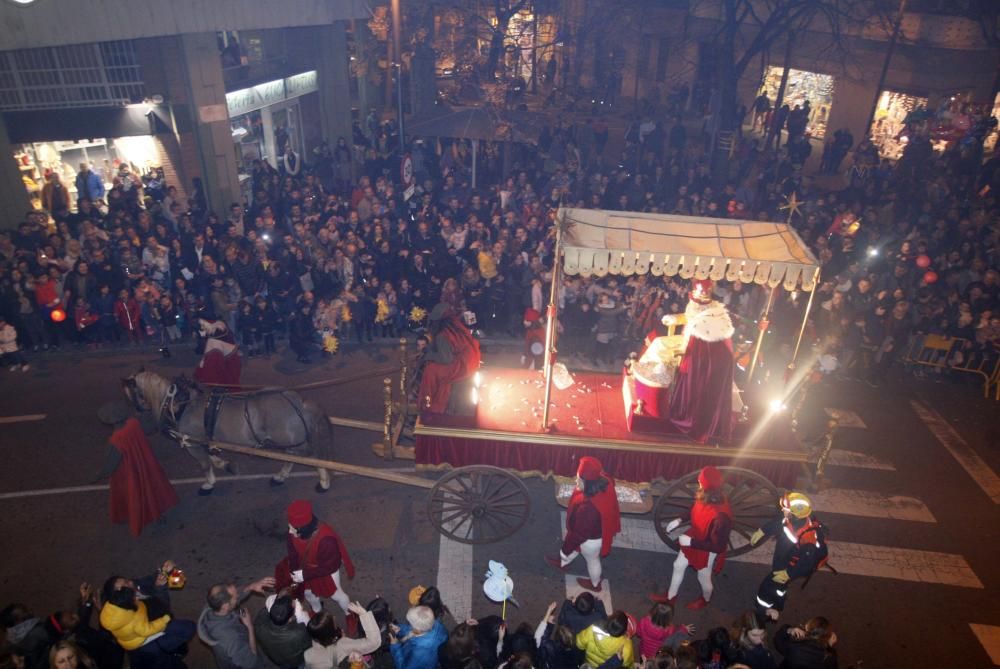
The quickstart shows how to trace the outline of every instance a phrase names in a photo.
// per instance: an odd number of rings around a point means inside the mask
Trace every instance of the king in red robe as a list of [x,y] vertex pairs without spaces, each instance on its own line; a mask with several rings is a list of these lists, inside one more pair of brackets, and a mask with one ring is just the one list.
[[456,382],[471,376],[479,369],[481,358],[479,343],[459,317],[454,314],[448,305],[438,304],[432,311],[429,317],[429,325],[431,340],[424,351],[424,366],[420,383],[419,396],[421,402],[427,402],[425,409],[433,413],[444,413],[447,409],[452,385]]
[[697,280],[692,283],[689,302],[685,310],[686,323],[684,333],[687,340],[683,357],[671,389],[669,415],[673,428],[702,444],[713,438],[728,441],[732,428],[732,392],[734,373],[734,363],[731,339],[734,329],[726,307],[721,303],[712,299],[712,282],[708,280]]

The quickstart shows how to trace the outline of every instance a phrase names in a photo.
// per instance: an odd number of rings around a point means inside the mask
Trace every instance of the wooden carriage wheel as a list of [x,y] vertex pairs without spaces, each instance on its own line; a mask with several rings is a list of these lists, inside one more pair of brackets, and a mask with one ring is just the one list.
[[[719,467],[724,477],[724,491],[730,503],[733,514],[733,526],[730,533],[728,555],[739,555],[751,551],[750,537],[755,530],[774,517],[777,511],[779,492],[768,479],[753,471],[735,467]],[[689,523],[683,523],[672,532],[667,532],[667,525],[673,520],[689,512],[699,486],[697,479],[700,470],[696,470],[673,482],[664,494],[660,496],[653,509],[655,529],[662,540],[672,549],[679,550],[677,538],[689,527]]]
[[433,525],[444,535],[458,542],[468,544],[483,544],[497,542],[513,534],[525,524],[530,514],[531,503],[527,487],[519,477],[502,468],[483,465],[474,465],[451,470],[432,487],[427,507],[429,517]]

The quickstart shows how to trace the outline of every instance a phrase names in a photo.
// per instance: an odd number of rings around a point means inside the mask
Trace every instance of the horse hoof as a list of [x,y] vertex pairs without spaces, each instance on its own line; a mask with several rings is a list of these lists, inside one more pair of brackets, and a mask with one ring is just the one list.
[[206,497],[212,495],[214,488],[199,488],[198,493],[197,491],[198,496]]
[[283,486],[286,481],[272,477],[269,481],[270,487],[275,488]]
[[314,488],[315,492],[319,494],[324,494],[330,491],[330,486],[324,487],[321,484],[317,483]]

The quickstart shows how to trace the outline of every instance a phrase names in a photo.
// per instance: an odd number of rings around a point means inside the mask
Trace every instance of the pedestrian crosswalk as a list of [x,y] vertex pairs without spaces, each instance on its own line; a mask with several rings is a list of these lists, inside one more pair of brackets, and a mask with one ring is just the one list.
[[[828,524],[850,529],[845,518],[856,517],[917,528],[938,523],[937,517],[923,500],[900,489],[896,465],[879,454],[835,447],[828,455],[828,479],[834,482],[852,482],[859,478],[851,471],[867,470],[871,473],[858,480],[883,482],[882,489],[866,489],[862,486],[833,487],[810,493],[814,508]],[[839,540],[850,532],[837,532],[838,540],[829,541],[831,563],[842,576],[872,578],[977,590],[984,589],[984,584],[965,557],[958,553],[924,550],[919,545],[920,532],[886,531],[883,536],[899,537],[903,547]],[[467,574],[465,581],[472,582],[472,548],[442,538],[439,566],[439,577],[442,593],[452,590],[457,596],[446,603],[459,616],[471,611],[472,588],[461,586],[459,572]],[[992,498],[993,471],[983,465],[949,425],[928,420],[927,408],[914,404],[913,409],[935,436]],[[640,551],[672,556],[675,552],[662,542],[648,516],[622,516],[622,532],[615,539],[615,551]],[[971,629],[990,654],[1000,653],[1000,628],[972,623]],[[838,418],[845,435],[854,430],[865,431],[871,429],[860,414],[842,409],[830,409],[827,413]],[[733,563],[770,566],[774,543],[768,543],[746,554],[729,558]],[[586,573],[581,559],[570,566],[563,579],[566,598],[573,599],[583,590],[576,579]],[[612,596],[614,575],[605,572],[600,597],[608,610],[613,610]],[[560,510],[559,527],[564,533],[566,511]],[[844,439],[840,442],[856,443],[860,440]]]

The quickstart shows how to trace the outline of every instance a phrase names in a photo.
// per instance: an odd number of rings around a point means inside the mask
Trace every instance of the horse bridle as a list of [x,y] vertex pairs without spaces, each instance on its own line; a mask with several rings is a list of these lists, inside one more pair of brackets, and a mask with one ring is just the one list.
[[141,413],[150,409],[144,406],[143,405],[139,398],[138,386],[136,380],[131,377],[122,380],[122,386],[125,393],[131,402],[136,412]]

